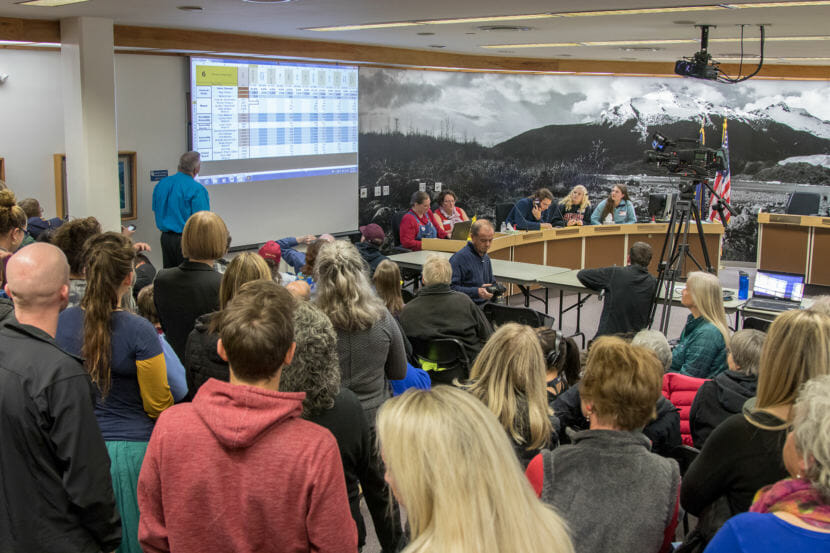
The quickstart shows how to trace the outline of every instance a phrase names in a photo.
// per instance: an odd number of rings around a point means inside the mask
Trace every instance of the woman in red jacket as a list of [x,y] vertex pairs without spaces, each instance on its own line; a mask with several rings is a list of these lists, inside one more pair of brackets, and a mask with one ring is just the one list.
[[433,214],[430,209],[430,197],[426,192],[418,191],[411,196],[410,208],[401,221],[399,230],[401,246],[410,250],[419,251],[422,247],[421,242],[422,238],[446,238],[447,234],[442,228],[436,228],[433,222]]

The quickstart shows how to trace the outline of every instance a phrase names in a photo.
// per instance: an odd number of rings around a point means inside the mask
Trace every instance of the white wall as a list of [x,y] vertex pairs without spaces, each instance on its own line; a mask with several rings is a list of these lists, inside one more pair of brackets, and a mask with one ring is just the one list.
[[47,217],[56,215],[53,158],[54,153],[64,153],[64,119],[60,84],[62,72],[59,52],[11,50],[0,50],[0,73],[7,73],[9,77],[5,84],[0,85],[0,157],[5,158],[6,182],[20,200],[32,196],[39,200]]
[[[186,58],[173,56],[119,55],[115,56],[116,110],[118,151],[136,151],[137,201],[136,240],[148,242],[153,249],[151,259],[157,267],[161,266],[159,233],[155,226],[151,205],[153,184],[150,180],[150,170],[167,169],[171,174],[175,173],[179,156],[187,150],[187,107],[186,103],[187,73]],[[53,153],[65,153],[64,138],[60,53],[56,51],[1,50],[0,55],[0,71],[10,75],[6,83],[0,86],[0,156],[5,158],[7,183],[19,199],[37,197],[48,216],[56,214],[53,161]]]
[[132,222],[138,228],[134,240],[148,242],[153,249],[150,256],[156,268],[161,268],[160,234],[156,227],[152,209],[152,189],[156,183],[150,181],[150,171],[167,169],[171,175],[175,173],[180,155],[187,150],[187,112],[186,93],[188,76],[186,58],[173,56],[125,55],[115,57],[117,139],[119,151],[136,151],[137,209],[138,219]]

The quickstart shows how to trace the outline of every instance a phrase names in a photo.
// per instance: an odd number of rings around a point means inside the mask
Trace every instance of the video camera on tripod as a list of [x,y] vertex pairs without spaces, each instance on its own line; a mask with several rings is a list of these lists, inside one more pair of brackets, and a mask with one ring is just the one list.
[[655,164],[665,168],[668,172],[695,179],[706,179],[715,177],[716,172],[726,170],[726,155],[723,149],[716,149],[701,147],[679,148],[679,143],[690,143],[696,146],[698,141],[694,139],[680,139],[673,141],[656,131],[652,136],[651,150],[645,150],[646,162]]

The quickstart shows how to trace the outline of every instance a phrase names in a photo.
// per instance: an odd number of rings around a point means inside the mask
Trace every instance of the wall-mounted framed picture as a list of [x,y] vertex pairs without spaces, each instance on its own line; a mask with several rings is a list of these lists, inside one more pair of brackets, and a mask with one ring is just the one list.
[[[131,220],[137,218],[136,157],[136,152],[121,151],[118,155],[118,178],[120,211],[122,220]],[[53,158],[55,181],[55,192],[57,216],[63,218],[68,212],[67,195],[66,154],[54,154]]]
[[136,178],[136,152],[119,152],[118,159],[119,191],[119,195],[121,215],[121,220],[129,220],[137,218],[137,201]]

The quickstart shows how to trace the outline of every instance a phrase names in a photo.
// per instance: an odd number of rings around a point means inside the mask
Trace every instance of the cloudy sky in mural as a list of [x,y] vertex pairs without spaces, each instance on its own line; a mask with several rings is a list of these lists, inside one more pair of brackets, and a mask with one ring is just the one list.
[[754,119],[769,118],[830,139],[830,84],[822,82],[773,81],[752,80],[735,85],[684,79],[548,76],[406,71],[360,68],[360,123],[362,132],[381,132],[393,130],[451,136],[460,140],[474,138],[484,145],[493,145],[530,129],[546,125],[603,122],[618,124],[635,117],[645,124],[665,123],[707,115],[725,115],[730,118]]

